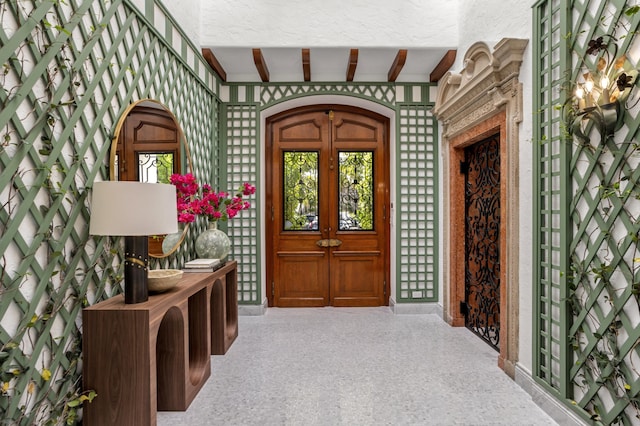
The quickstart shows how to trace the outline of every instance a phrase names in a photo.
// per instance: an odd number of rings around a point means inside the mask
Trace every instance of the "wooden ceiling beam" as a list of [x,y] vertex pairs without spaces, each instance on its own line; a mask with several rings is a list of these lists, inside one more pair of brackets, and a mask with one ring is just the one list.
[[395,82],[403,67],[406,61],[407,53],[407,49],[400,49],[397,54],[393,63],[388,73],[388,82]]
[[457,50],[448,50],[440,61],[433,70],[430,75],[430,82],[434,83],[438,82],[451,67],[454,63],[457,54]]
[[306,48],[308,49],[303,48],[302,51],[302,63],[304,79],[305,82],[311,81],[310,57],[310,49]]
[[261,49],[257,48],[252,49],[253,53],[253,57],[255,65],[262,81],[263,82],[269,82],[269,72],[266,63],[262,54]]
[[358,49],[352,49],[350,50],[349,61],[346,76],[346,81],[353,81],[357,65],[358,57],[358,53],[359,53]]
[[202,50],[202,54],[205,60],[213,70],[219,77],[223,82],[227,82],[227,77],[226,72],[213,53],[211,49],[203,48]]

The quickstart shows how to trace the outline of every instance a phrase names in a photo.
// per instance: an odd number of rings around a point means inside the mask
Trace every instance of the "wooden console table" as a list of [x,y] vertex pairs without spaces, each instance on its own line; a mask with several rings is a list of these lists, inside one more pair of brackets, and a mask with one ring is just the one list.
[[122,294],[83,310],[83,389],[96,391],[97,395],[94,401],[83,406],[83,425],[156,425],[157,410],[185,411],[211,374],[210,355],[225,353],[238,335],[237,274],[237,261],[229,261],[222,268],[212,273],[185,273],[179,284],[168,292],[150,296],[147,302],[136,304],[125,304]]

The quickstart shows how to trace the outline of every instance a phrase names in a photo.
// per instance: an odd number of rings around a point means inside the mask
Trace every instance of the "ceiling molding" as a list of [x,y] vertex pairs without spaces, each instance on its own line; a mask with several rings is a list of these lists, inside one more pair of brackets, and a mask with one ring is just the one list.
[[226,72],[213,53],[211,49],[207,48],[202,48],[202,54],[204,58],[209,65],[213,70],[219,77],[223,82],[227,82],[227,77]]
[[310,49],[306,48],[302,48],[302,65],[303,69],[304,81],[307,82],[311,81],[310,55]]
[[457,50],[449,50],[442,58],[438,64],[433,70],[430,75],[430,82],[435,83],[439,81],[443,76],[451,67],[454,64],[457,53]]
[[393,63],[388,73],[388,82],[395,82],[403,67],[406,61],[407,53],[407,49],[400,49],[397,54]]
[[255,65],[262,82],[269,82],[269,72],[261,50],[257,48],[252,49],[253,53],[253,57]]
[[359,53],[358,49],[350,49],[349,60],[346,76],[346,81],[351,82],[354,78],[358,60],[358,53]]

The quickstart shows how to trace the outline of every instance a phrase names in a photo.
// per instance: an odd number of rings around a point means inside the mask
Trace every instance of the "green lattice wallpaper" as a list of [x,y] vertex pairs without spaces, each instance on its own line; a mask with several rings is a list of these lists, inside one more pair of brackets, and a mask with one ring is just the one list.
[[[90,189],[94,181],[106,179],[109,148],[115,123],[128,104],[142,98],[156,98],[173,111],[184,130],[193,154],[199,159],[194,162],[194,174],[207,179],[212,175],[211,161],[218,103],[212,90],[214,79],[195,47],[183,37],[174,37],[169,44],[149,20],[169,30],[177,27],[159,3],[153,16],[144,17],[127,1],[25,1],[0,1],[0,62],[2,66],[0,100],[0,420],[3,424],[43,424],[61,419],[74,420],[76,403],[81,402],[80,366],[81,308],[122,291],[121,240],[89,237],[88,230]],[[191,255],[191,239],[177,255],[163,263],[177,266]],[[190,62],[176,52],[189,52]]]
[[533,75],[539,75],[537,104],[539,111],[537,126],[539,144],[536,149],[538,194],[537,237],[537,254],[540,265],[536,279],[537,283],[536,368],[537,379],[586,419],[599,424],[638,424],[640,417],[640,251],[640,178],[637,136],[640,128],[640,116],[636,98],[628,104],[633,107],[624,115],[624,125],[611,137],[601,137],[594,125],[588,132],[588,140],[569,137],[560,116],[562,111],[559,107],[570,94],[562,88],[585,72],[582,66],[582,57],[593,70],[598,56],[586,54],[589,42],[603,35],[612,35],[633,66],[637,67],[640,54],[640,40],[634,35],[639,27],[640,19],[636,2],[613,1],[551,2],[543,1],[534,7],[535,38],[540,59]]

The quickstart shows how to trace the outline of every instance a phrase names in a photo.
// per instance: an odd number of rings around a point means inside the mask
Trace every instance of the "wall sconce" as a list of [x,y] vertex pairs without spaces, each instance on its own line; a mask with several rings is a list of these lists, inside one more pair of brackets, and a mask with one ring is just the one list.
[[[614,134],[623,125],[624,112],[631,107],[626,103],[637,81],[638,70],[629,68],[626,53],[617,58],[618,46],[614,38],[608,34],[589,41],[586,54],[597,56],[595,71],[588,68],[583,60],[586,70],[572,86],[575,90],[565,105],[565,121],[568,126],[569,133],[576,136],[585,142],[590,141],[584,132],[590,122],[596,125],[601,135],[602,140]],[[608,43],[604,43],[604,38],[608,39]]]
[[124,286],[125,294],[125,303],[130,304],[148,301],[148,235],[176,233],[178,230],[176,208],[176,186],[167,184],[147,183],[131,181],[105,181],[94,183],[91,202],[90,235],[125,236]]

